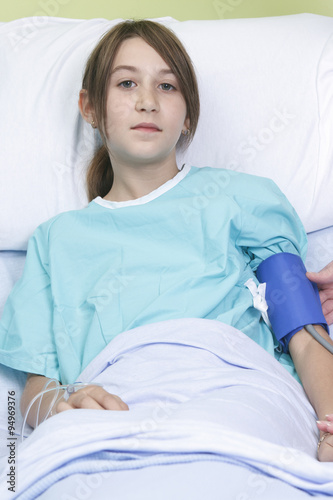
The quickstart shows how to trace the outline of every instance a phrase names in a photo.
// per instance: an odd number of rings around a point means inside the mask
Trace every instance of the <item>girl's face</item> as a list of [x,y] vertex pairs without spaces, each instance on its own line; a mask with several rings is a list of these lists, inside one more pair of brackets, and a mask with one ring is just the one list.
[[139,37],[124,40],[117,52],[112,69],[107,96],[107,108],[105,128],[108,147],[112,161],[130,164],[151,164],[170,159],[175,159],[175,147],[183,130],[189,128],[189,120],[185,118],[187,113],[185,100],[180,91],[176,77],[169,67],[156,51]]

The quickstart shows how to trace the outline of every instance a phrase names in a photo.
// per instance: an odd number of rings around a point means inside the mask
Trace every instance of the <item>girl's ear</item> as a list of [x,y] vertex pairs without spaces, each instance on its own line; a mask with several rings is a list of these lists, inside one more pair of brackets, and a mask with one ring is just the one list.
[[184,124],[185,130],[190,130],[190,119],[187,117],[185,120]]
[[82,89],[79,94],[79,99],[78,104],[80,112],[84,120],[93,126],[93,128],[96,128],[96,119],[94,111],[90,103],[88,96],[87,90],[83,89]]

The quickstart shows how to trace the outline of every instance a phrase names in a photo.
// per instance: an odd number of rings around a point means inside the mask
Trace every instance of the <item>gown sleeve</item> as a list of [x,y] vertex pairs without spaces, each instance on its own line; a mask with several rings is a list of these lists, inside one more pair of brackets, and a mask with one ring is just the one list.
[[[307,246],[307,235],[299,217],[290,203],[273,181],[263,178],[248,179],[247,185],[235,198],[241,206],[242,220],[241,229],[238,236],[238,244],[241,248],[247,262],[254,273],[262,261],[275,254],[282,252],[286,252],[298,255],[305,261]],[[288,347],[290,339],[299,330],[297,329],[287,334],[280,342],[284,353],[288,353]]]
[[233,199],[241,206],[242,222],[236,245],[241,247],[246,259],[254,272],[262,261],[274,254],[281,252],[287,252],[300,255],[304,262],[307,249],[307,235],[298,214],[275,183],[269,179],[249,175]]
[[22,277],[15,285],[5,305],[0,325],[0,363],[12,368],[22,371],[42,375],[59,380],[59,370],[56,347],[53,336],[52,320],[53,316],[53,304],[48,264],[48,222],[38,227],[29,241],[25,265]]

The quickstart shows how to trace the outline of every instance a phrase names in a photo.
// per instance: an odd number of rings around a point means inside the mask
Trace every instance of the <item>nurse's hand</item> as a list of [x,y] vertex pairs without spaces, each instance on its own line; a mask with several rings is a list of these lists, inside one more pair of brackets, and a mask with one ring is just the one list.
[[313,272],[309,272],[306,274],[309,279],[314,282],[318,285],[320,298],[322,305],[323,312],[326,320],[329,325],[333,323],[333,261],[332,261],[320,271],[317,273]]
[[328,461],[333,462],[333,414],[331,414],[326,416],[326,420],[321,421],[317,422],[318,427],[322,432],[322,440],[320,443],[318,451],[318,460],[323,461]]
[[117,396],[109,393],[99,386],[95,385],[86,386],[70,395],[67,401],[62,398],[56,403],[55,407],[52,411],[52,415],[71,409],[88,409],[111,410],[120,411],[129,410],[128,405]]

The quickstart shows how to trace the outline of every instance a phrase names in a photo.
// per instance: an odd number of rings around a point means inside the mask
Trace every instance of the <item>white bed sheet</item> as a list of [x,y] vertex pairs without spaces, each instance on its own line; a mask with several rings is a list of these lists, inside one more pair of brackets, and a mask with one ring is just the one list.
[[43,423],[18,449],[19,490],[14,493],[6,491],[4,480],[7,464],[6,457],[2,460],[3,474],[0,479],[0,494],[2,499],[32,500],[62,479],[74,474],[140,469],[180,463],[212,461],[227,462],[266,474],[309,493],[333,495],[333,464],[318,462],[316,458],[316,444],[318,436],[314,412],[298,382],[270,355],[241,332],[217,321],[192,318],[166,321],[137,328],[119,335],[94,359],[81,375],[80,380],[102,383],[109,392],[119,395],[129,406],[129,412],[102,412],[98,410],[77,410],[64,412]]
[[327,495],[319,495],[313,496],[278,479],[271,477],[256,470],[225,462],[219,462],[211,460],[151,467],[126,471],[114,471],[102,474],[97,473],[88,475],[76,474],[60,481],[39,496],[37,500],[72,500],[81,498],[99,500],[110,500],[110,491],[113,499],[126,500],[132,499],[139,500],[201,500],[205,499],[214,500],[312,500],[327,500]]

